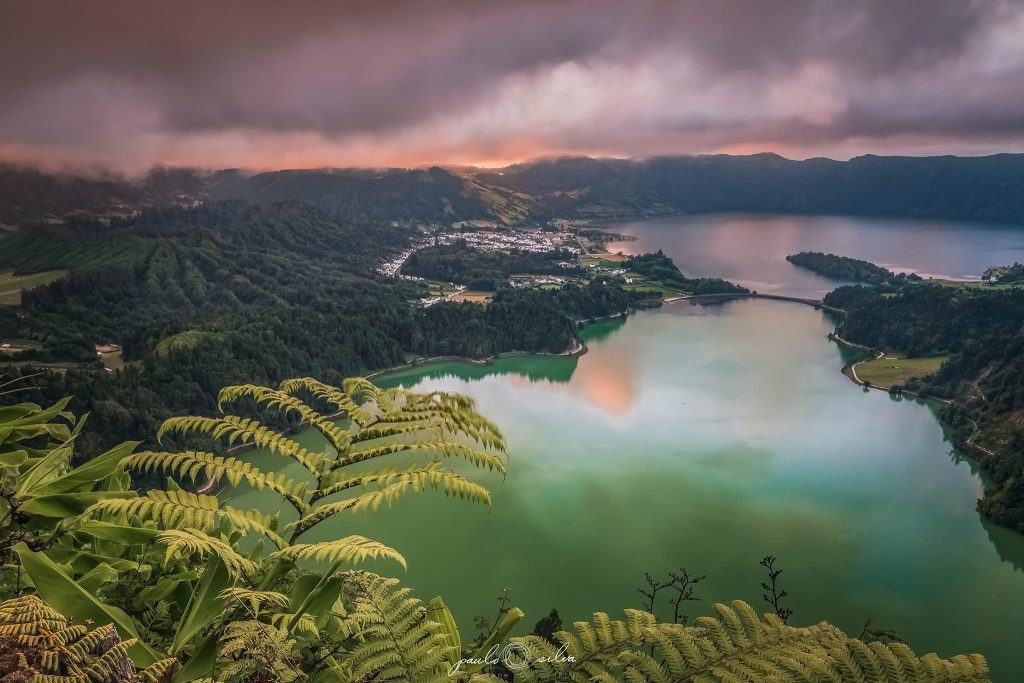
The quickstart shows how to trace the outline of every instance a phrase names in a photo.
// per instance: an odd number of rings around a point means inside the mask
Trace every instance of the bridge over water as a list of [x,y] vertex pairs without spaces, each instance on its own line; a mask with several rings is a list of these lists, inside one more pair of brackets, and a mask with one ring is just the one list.
[[685,300],[724,300],[754,298],[794,302],[814,307],[816,309],[822,310],[840,315],[845,315],[845,310],[824,304],[822,300],[782,295],[754,293],[722,293],[718,294],[703,294],[687,295],[666,299],[665,302],[671,302]]

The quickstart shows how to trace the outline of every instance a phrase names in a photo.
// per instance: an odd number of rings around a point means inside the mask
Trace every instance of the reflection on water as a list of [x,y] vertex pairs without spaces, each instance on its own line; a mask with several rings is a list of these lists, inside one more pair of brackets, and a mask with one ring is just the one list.
[[[843,351],[825,338],[832,325],[823,313],[797,304],[742,299],[709,309],[681,303],[633,315],[612,334],[588,341],[589,350],[561,381],[539,380],[529,357],[511,358],[492,375],[462,364],[447,364],[416,376],[406,372],[383,380],[423,389],[458,391],[475,397],[481,410],[499,424],[510,442],[509,477],[477,476],[494,492],[491,511],[424,497],[359,522],[358,530],[400,548],[410,561],[407,580],[425,595],[445,594],[461,624],[487,609],[494,592],[508,585],[530,621],[556,607],[568,622],[598,609],[613,612],[638,604],[634,590],[646,571],[658,573],[683,566],[710,577],[701,586],[699,609],[733,598],[760,602],[758,559],[768,553],[780,556],[797,624],[827,619],[854,632],[870,617],[880,627],[895,629],[918,650],[950,654],[966,650],[985,652],[1005,681],[1015,665],[1016,634],[1024,633],[1024,613],[1009,607],[1024,601],[1021,536],[984,526],[974,507],[982,486],[968,464],[949,457],[950,446],[930,407],[912,400],[895,402],[882,392],[863,392],[841,374]],[[320,531],[327,537],[355,529],[352,524]],[[443,531],[432,532],[416,522],[428,518]]]
[[1024,544],[1021,539],[1021,534],[1006,528],[998,526],[986,519],[982,519],[982,525],[1001,559],[1011,565],[1018,571],[1024,573]]

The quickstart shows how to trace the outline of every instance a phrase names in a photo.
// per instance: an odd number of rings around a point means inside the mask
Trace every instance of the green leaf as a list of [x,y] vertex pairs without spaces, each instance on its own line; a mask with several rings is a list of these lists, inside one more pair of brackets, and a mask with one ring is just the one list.
[[109,583],[117,582],[118,572],[109,565],[105,563],[101,563],[89,572],[77,579],[78,585],[88,592],[94,594],[103,586]]
[[447,660],[449,665],[455,665],[460,659],[462,650],[461,637],[452,613],[444,602],[439,596],[432,599],[427,605],[427,619],[441,625],[440,633],[445,636],[447,643],[452,649]]
[[[138,631],[134,622],[126,613],[115,607],[102,603],[81,586],[66,576],[54,562],[41,553],[32,552],[25,543],[18,543],[14,548],[26,573],[40,598],[56,610],[80,624],[89,618],[99,625],[114,624],[123,639],[138,638]],[[131,657],[137,666],[147,666],[160,659],[160,655],[140,640],[128,650]]]
[[114,498],[133,498],[138,496],[134,492],[98,491],[99,492],[76,493],[59,493],[55,494],[29,497],[22,505],[21,510],[27,513],[44,517],[60,519],[77,517],[85,512],[92,505],[102,500]]
[[342,577],[333,575],[337,565],[326,574],[322,576],[313,574],[300,576],[296,581],[290,593],[290,603],[289,608],[293,615],[288,624],[289,630],[293,629],[305,613],[312,615],[318,628],[323,628],[331,614],[331,609],[340,597],[344,586]]
[[[525,616],[524,612],[518,608],[512,608],[505,615],[492,632],[490,636],[478,649],[472,656],[473,659],[483,661],[492,647],[504,641],[513,627]],[[477,673],[483,669],[486,663],[468,665],[462,668],[468,673]]]
[[219,557],[211,556],[199,586],[195,592],[177,629],[169,652],[173,655],[181,653],[187,644],[207,626],[222,616],[225,601],[220,597],[220,593],[230,585],[229,574]]
[[218,646],[218,634],[212,633],[198,646],[189,658],[175,673],[172,677],[172,683],[189,683],[202,679],[209,679],[213,672],[216,663]]
[[47,477],[53,476],[72,455],[72,448],[66,443],[52,449],[46,456],[37,462],[23,475],[16,491],[16,496],[23,499],[32,494],[35,487],[46,481]]
[[116,471],[121,467],[121,461],[126,457],[138,446],[140,442],[124,442],[71,471],[40,486],[33,493],[43,494],[62,493],[79,490],[91,491],[95,484]]
[[[160,580],[154,586],[150,586],[140,591],[139,596],[145,602],[150,602],[154,603],[166,599],[174,593],[178,586],[182,584],[183,579],[179,578],[172,578],[168,577]],[[198,576],[193,576],[192,579],[198,578]]]
[[79,575],[89,572],[101,564],[106,563],[120,573],[131,572],[142,572],[146,577],[153,571],[150,565],[123,558],[66,548],[54,547],[46,551],[47,556],[55,562],[71,565]]
[[28,453],[24,450],[19,450],[17,451],[12,451],[0,454],[0,467],[16,467],[21,465],[28,460]]
[[155,542],[160,530],[116,524],[108,522],[95,520],[88,520],[81,523],[76,529],[84,532],[97,539],[127,545],[145,545]]

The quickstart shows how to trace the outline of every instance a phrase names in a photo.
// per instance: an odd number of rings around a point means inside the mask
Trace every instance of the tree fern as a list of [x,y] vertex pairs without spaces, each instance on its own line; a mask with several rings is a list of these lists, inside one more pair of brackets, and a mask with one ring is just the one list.
[[922,683],[988,681],[988,666],[981,655],[959,656],[945,661],[932,654],[918,657],[904,644],[861,643],[825,622],[805,629],[785,625],[774,613],[760,618],[748,604],[738,601],[731,606],[715,605],[716,617],[700,617],[692,627],[658,622],[652,614],[627,609],[625,621],[613,621],[602,613],[595,614],[593,622],[576,622],[575,633],[557,632],[558,646],[536,635],[513,640],[530,653],[533,662],[515,672],[516,681],[550,680],[607,681],[722,683],[756,681],[897,683],[907,681]]
[[136,639],[120,640],[114,625],[108,624],[92,629],[85,625],[76,625],[34,596],[25,596],[0,603],[0,640],[14,641],[18,656],[18,671],[32,677],[15,679],[39,683],[91,683],[99,681],[124,681],[158,683],[165,681],[176,663],[174,659],[159,660],[142,671],[137,671],[127,653],[135,643]]
[[[286,540],[277,536],[272,523],[255,512],[244,512],[217,505],[215,497],[175,492],[153,492],[142,498],[93,506],[94,513],[123,513],[154,521],[164,528],[190,528],[210,533],[222,519],[229,519],[240,531],[263,533],[282,550],[320,522],[347,511],[375,510],[407,493],[434,489],[465,500],[490,504],[490,494],[484,487],[440,464],[442,459],[461,458],[475,466],[504,472],[504,442],[497,428],[477,412],[471,399],[444,393],[419,394],[397,389],[380,389],[362,378],[345,380],[340,387],[332,387],[307,377],[283,382],[278,389],[249,385],[226,387],[218,395],[222,411],[234,400],[251,400],[259,407],[295,415],[324,434],[328,447],[316,453],[256,420],[228,414],[220,417],[174,417],[164,423],[157,436],[194,434],[213,437],[228,447],[249,445],[288,457],[305,468],[314,483],[300,483],[282,474],[262,472],[240,458],[203,451],[161,452],[147,451],[124,458],[124,466],[142,472],[160,471],[194,483],[200,475],[210,481],[226,480],[233,485],[244,483],[279,494],[298,514]],[[362,545],[360,552],[340,541],[316,551],[304,544],[294,553],[273,553],[271,558],[289,558],[301,552],[331,558],[402,557],[384,546]],[[403,459],[426,456],[428,462],[348,474],[349,465],[379,458]],[[302,400],[303,395],[344,412],[351,422],[346,428]]]

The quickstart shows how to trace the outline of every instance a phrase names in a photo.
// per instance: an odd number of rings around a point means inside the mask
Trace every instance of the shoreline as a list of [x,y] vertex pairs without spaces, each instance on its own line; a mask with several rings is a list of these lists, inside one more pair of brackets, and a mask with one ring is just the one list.
[[557,353],[523,351],[515,350],[498,353],[483,359],[476,359],[455,355],[436,356],[418,359],[405,363],[378,370],[362,376],[367,380],[400,371],[434,363],[453,362],[476,366],[488,366],[503,358],[522,356],[547,357],[554,358],[575,358],[586,354],[590,350],[584,342],[578,341],[574,347],[566,351]]
[[[514,350],[503,352],[481,359],[477,359],[456,355],[445,355],[423,358],[377,370],[362,376],[368,380],[385,375],[431,363],[454,362],[477,366],[488,366],[503,358],[522,356],[529,356],[559,358],[570,358],[584,356],[589,350],[585,342],[580,341],[574,348],[558,353]],[[657,307],[687,301],[698,302],[702,300],[725,302],[747,298],[763,299],[803,304],[828,313],[844,313],[843,311],[826,306],[822,302],[803,298],[751,293],[730,292],[717,294],[689,294],[675,295],[661,298]],[[581,330],[589,325],[603,321],[629,317],[636,310],[646,310],[649,306],[642,309],[632,309],[603,316],[576,321],[577,326]]]
[[[884,387],[865,382],[856,375],[856,366],[870,361],[879,359],[885,356],[884,351],[877,351],[869,347],[851,342],[843,338],[831,331],[827,336],[828,339],[842,346],[864,350],[877,355],[846,364],[841,369],[842,374],[855,384],[864,388],[878,390],[893,395],[891,387]],[[913,397],[916,401],[927,402],[933,402],[944,405],[950,405],[955,402],[951,399],[947,399],[933,396],[921,397],[914,391],[907,389],[901,389],[896,395]],[[972,444],[968,443],[970,447],[981,448]],[[943,420],[939,417],[940,423],[946,426]]]

